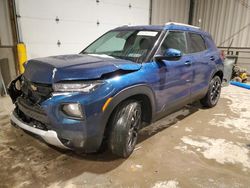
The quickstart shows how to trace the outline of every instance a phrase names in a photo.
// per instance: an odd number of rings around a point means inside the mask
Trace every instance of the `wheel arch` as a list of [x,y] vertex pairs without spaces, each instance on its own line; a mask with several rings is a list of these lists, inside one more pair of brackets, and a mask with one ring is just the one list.
[[223,78],[224,74],[222,70],[218,70],[213,74],[212,78],[216,76],[219,76],[222,82],[223,80]]
[[142,102],[142,108],[146,107],[150,107],[150,109],[145,109],[149,117],[144,117],[147,122],[150,123],[152,118],[155,111],[155,97],[154,93],[150,87],[146,85],[138,85],[127,88],[126,88],[117,93],[115,96],[113,96],[111,101],[107,109],[105,110],[104,115],[105,117],[109,117],[104,119],[106,119],[106,123],[113,112],[118,105],[122,102],[129,99],[134,99],[139,101]]
[[127,88],[123,89],[114,96],[113,96],[111,101],[104,113],[103,115],[104,119],[104,123],[103,136],[107,136],[109,128],[109,127],[108,123],[114,112],[117,107],[123,102],[130,99],[132,100],[133,99],[141,102],[142,106],[142,120],[147,123],[151,123],[152,120],[155,113],[155,96],[152,90],[149,86],[145,85],[137,85]]

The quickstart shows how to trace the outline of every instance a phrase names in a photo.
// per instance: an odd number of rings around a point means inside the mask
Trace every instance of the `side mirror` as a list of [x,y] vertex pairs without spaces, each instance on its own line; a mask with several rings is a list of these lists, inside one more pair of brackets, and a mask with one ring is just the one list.
[[168,48],[164,53],[163,55],[156,55],[155,58],[156,61],[167,60],[177,60],[181,58],[182,54],[182,52],[176,49],[170,48]]

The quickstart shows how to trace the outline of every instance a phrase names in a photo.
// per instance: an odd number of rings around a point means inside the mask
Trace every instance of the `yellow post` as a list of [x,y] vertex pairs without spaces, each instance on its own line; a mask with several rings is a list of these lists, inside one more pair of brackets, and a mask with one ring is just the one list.
[[24,64],[27,60],[27,58],[26,47],[24,43],[18,43],[17,46],[18,59],[19,71],[21,75],[23,73],[25,69],[24,68]]

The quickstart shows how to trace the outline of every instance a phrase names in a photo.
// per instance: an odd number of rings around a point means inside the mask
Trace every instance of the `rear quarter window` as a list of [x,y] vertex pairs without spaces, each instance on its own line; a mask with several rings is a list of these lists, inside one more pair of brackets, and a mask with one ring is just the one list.
[[205,42],[203,38],[200,34],[192,33],[188,33],[189,37],[189,53],[195,53],[205,51],[207,48]]

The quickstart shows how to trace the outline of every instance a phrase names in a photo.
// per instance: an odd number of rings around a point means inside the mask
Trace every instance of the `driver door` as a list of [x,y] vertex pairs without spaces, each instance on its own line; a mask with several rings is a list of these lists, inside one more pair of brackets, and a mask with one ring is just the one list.
[[157,55],[163,55],[165,51],[169,48],[180,50],[182,52],[182,56],[178,59],[172,60],[163,60],[159,62],[154,62],[158,68],[158,83],[155,89],[157,90],[156,94],[158,111],[163,112],[168,112],[173,111],[178,108],[188,103],[190,99],[190,93],[191,83],[193,79],[192,66],[192,56],[187,54],[187,46],[186,33],[181,31],[169,31],[166,36],[156,54]]

